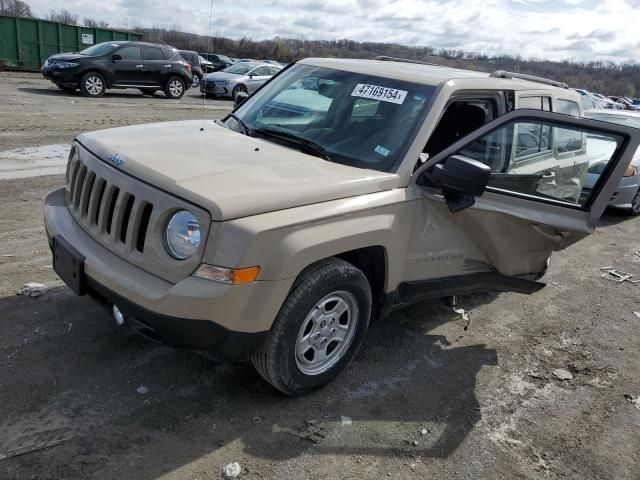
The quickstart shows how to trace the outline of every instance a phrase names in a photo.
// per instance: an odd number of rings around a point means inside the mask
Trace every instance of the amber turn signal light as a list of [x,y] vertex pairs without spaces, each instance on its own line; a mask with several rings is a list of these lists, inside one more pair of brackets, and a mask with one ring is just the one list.
[[202,264],[198,268],[194,274],[194,276],[205,279],[218,282],[232,285],[236,285],[248,283],[255,281],[260,271],[260,267],[250,267],[238,269],[232,269],[210,265]]

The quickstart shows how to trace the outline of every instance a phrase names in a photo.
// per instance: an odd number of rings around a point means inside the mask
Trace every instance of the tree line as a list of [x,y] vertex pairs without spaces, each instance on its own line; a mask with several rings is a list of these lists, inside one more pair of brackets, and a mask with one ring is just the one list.
[[[313,56],[347,58],[373,58],[381,55],[434,63],[446,66],[489,72],[497,70],[505,70],[550,78],[568,83],[569,85],[608,95],[619,95],[631,97],[640,96],[640,65],[630,63],[557,61],[537,59],[524,59],[507,55],[491,56],[459,50],[441,49],[375,42],[357,42],[349,39],[337,40],[307,40],[278,37],[266,40],[254,40],[247,38],[235,39],[217,36],[204,36],[180,31],[179,27],[167,28],[158,26],[151,28],[135,26],[130,31],[141,33],[145,41],[167,44],[182,49],[224,54],[228,56],[242,58],[271,59],[286,63],[298,58]],[[0,0],[0,14],[28,17],[33,17],[29,5],[21,0]],[[51,11],[45,19],[76,25],[80,24],[80,17],[64,9]],[[90,27],[108,28],[108,23],[84,17],[81,24]]]

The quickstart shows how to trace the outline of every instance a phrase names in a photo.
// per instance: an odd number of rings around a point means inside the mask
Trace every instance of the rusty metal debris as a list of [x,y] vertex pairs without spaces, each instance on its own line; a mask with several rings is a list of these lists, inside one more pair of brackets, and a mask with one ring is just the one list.
[[630,280],[634,276],[633,274],[621,271],[611,266],[601,267],[601,270],[605,270],[605,273],[602,274],[601,277],[619,283],[625,282],[626,281],[630,283],[640,283],[640,280]]

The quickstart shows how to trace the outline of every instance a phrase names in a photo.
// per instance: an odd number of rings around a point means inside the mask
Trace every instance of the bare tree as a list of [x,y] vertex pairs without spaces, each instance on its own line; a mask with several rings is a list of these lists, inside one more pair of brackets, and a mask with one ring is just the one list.
[[69,11],[65,9],[62,9],[58,11],[52,9],[46,19],[57,22],[62,23],[73,25],[78,25],[78,15],[74,14]]
[[24,2],[20,0],[0,0],[0,15],[9,15],[19,17],[25,17],[29,18],[33,17],[30,6]]
[[97,21],[94,19],[88,17],[84,17],[83,22],[84,26],[92,28],[108,28],[109,26],[108,22],[102,21]]

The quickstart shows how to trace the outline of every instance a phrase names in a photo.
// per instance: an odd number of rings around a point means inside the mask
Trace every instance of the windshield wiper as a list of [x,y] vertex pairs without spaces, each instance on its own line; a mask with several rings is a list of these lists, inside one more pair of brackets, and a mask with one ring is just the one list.
[[242,133],[248,136],[252,136],[252,131],[238,116],[231,112],[228,116],[234,119],[239,124],[243,131]]
[[259,128],[254,130],[253,129],[253,134],[257,134],[269,137],[284,139],[298,145],[302,151],[326,160],[331,161],[331,159],[324,147],[312,141],[289,132],[265,128]]

